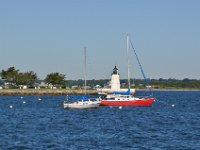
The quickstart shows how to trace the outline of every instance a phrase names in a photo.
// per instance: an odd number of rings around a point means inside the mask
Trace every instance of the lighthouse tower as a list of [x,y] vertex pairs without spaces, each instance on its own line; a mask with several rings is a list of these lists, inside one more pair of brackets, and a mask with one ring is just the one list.
[[117,67],[115,66],[111,74],[111,88],[107,89],[109,88],[98,88],[97,90],[100,94],[104,93],[103,94],[107,93],[118,92],[127,92],[127,90],[130,90],[131,93],[135,93],[135,89],[120,89],[120,82],[119,73]]
[[115,67],[117,66],[115,66],[112,73],[111,74],[111,90],[114,91],[119,91],[120,89],[120,82],[118,69]]

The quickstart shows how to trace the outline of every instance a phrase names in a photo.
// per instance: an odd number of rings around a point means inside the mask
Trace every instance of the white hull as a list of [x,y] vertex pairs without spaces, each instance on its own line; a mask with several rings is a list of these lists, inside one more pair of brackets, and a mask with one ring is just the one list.
[[88,100],[89,101],[79,101],[71,103],[65,102],[63,103],[63,107],[66,109],[84,109],[95,108],[99,107],[100,103],[101,102],[96,101],[92,101]]

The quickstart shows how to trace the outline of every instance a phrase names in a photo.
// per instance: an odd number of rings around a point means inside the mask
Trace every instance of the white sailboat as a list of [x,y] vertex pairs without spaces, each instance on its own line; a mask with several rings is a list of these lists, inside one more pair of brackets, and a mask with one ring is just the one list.
[[80,96],[80,99],[79,97],[77,101],[73,102],[64,101],[63,106],[65,109],[84,109],[95,108],[99,107],[99,101],[95,99],[93,99],[86,97],[82,96],[82,99]]
[[[86,48],[84,48],[84,95],[80,96],[67,96],[67,101],[64,101],[63,103],[63,107],[66,109],[84,109],[95,108],[99,107],[100,103],[98,99],[91,98],[87,95],[86,88]],[[70,101],[71,99],[71,103]]]

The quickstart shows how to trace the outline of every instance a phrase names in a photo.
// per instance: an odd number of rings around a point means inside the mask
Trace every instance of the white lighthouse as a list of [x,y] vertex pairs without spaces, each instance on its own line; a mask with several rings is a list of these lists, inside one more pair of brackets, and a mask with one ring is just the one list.
[[111,90],[114,91],[119,91],[120,89],[120,84],[119,73],[117,67],[115,66],[112,73],[111,74]]
[[[96,90],[101,94],[104,93],[121,92],[125,92],[129,89],[121,89],[120,87],[120,83],[119,72],[116,66],[115,66],[111,74],[111,80],[110,84],[111,82],[111,87],[110,89],[106,88],[101,88]],[[135,93],[135,89],[130,89],[131,94],[132,93]]]

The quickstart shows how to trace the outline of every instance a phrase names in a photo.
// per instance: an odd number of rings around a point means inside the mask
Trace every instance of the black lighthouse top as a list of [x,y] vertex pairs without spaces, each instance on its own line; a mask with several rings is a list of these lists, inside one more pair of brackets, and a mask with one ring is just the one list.
[[117,66],[115,66],[112,73],[111,74],[111,75],[116,74],[118,75],[119,73],[118,74],[118,69],[115,67]]

